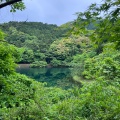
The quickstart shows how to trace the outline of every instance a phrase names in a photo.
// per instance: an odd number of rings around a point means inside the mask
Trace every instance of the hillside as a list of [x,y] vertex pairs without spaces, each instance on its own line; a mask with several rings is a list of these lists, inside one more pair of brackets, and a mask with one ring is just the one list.
[[60,28],[56,25],[48,24],[44,24],[40,22],[10,22],[8,23],[0,24],[0,29],[2,29],[7,35],[5,39],[11,44],[13,44],[18,47],[21,48],[25,49],[24,50],[21,61],[19,62],[26,63],[30,63],[35,61],[39,59],[44,60],[42,59],[46,59],[42,56],[45,56],[46,52],[48,52],[49,47],[51,43],[57,39],[59,39],[64,36],[64,35],[67,31],[67,29],[64,29]]
[[57,38],[63,37],[63,34],[68,30],[66,29],[62,29],[60,28],[56,25],[50,24],[46,24],[45,22],[45,24],[41,22],[10,22],[8,23],[0,24],[0,28],[9,35],[10,30],[11,32],[10,28],[15,28],[17,31],[22,32],[26,34],[29,34],[31,36],[35,36],[40,40],[45,40],[44,42],[48,41],[51,42]]
[[33,65],[33,67],[41,66],[46,66],[47,64],[51,64],[54,66],[65,66],[72,61],[74,55],[81,53],[82,53],[83,49],[82,46],[82,42],[88,42],[87,38],[75,37],[76,36],[66,37],[65,36],[68,31],[72,27],[72,23],[70,22],[67,23],[59,27],[56,25],[48,24],[44,24],[40,22],[8,22],[10,23],[5,23],[0,25],[0,29],[2,29],[7,35],[5,39],[11,44],[13,44],[19,48],[20,48],[21,53],[21,59],[19,63],[32,63]]

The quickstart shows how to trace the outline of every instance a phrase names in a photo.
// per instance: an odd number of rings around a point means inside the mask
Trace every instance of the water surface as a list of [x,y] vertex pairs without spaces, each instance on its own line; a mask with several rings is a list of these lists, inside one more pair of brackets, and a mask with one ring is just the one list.
[[42,82],[46,82],[48,87],[51,86],[62,87],[60,88],[67,89],[75,86],[75,84],[72,80],[71,71],[69,68],[35,68],[23,67],[19,67],[18,69],[17,67],[17,72],[22,73],[20,74],[24,74],[38,81]]

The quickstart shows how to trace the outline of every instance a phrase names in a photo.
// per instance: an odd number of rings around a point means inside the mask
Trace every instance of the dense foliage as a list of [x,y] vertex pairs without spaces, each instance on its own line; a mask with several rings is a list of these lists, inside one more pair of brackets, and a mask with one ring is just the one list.
[[30,63],[38,61],[47,61],[45,60],[47,56],[47,55],[49,52],[48,50],[51,43],[57,39],[62,37],[64,32],[65,35],[65,33],[67,30],[68,29],[63,29],[59,28],[55,25],[50,25],[41,23],[33,22],[8,22],[10,23],[5,23],[0,26],[3,31],[8,34],[6,38],[7,41],[11,44],[13,44],[20,48],[23,48],[23,52],[24,50],[20,63]]
[[[44,84],[35,81],[23,75],[18,74],[14,72],[8,71],[9,72],[3,71],[7,69],[6,68],[5,63],[2,67],[2,73],[0,73],[0,119],[3,120],[10,120],[8,119],[17,120],[17,119],[24,120],[39,120],[39,119],[43,120],[47,119],[52,120],[57,120],[55,119],[62,120],[83,120],[87,119],[89,120],[93,119],[94,120],[98,119],[115,120],[119,120],[120,116],[120,104],[119,102],[120,98],[119,93],[120,95],[120,86],[119,81],[115,80],[110,81],[106,79],[102,78],[98,80],[85,85],[81,88],[76,88],[67,90],[63,90],[59,88],[48,88],[44,87]],[[5,56],[3,56],[1,60],[4,59],[4,61],[8,60],[10,62],[12,59],[11,66],[6,67],[13,70],[14,70],[14,61],[15,61],[13,52],[12,51],[10,52],[6,52]],[[4,53],[3,48],[4,47],[5,49],[10,51],[9,46],[10,48],[10,45],[6,46],[3,44],[1,44],[0,50],[1,52],[0,56]],[[3,35],[2,31],[0,35]],[[5,57],[8,56],[9,54],[9,58]]]
[[86,37],[75,36],[71,35],[70,37],[65,37],[65,36],[67,32],[70,28],[66,25],[69,23],[63,25],[59,27],[55,25],[50,25],[41,23],[33,22],[8,22],[10,23],[5,23],[0,25],[0,27],[7,35],[5,39],[11,44],[13,44],[18,47],[23,49],[20,50],[23,52],[22,57],[21,55],[22,58],[19,63],[32,63],[31,67],[43,67],[38,63],[42,62],[53,65],[54,66],[68,66],[71,64],[67,65],[72,61],[74,55],[82,53],[84,49],[91,46],[90,43],[89,39]]
[[[78,76],[74,78],[79,78],[79,66],[83,66],[82,77],[86,78],[91,80],[91,82],[83,83],[82,88],[75,87],[74,89],[64,90],[54,87],[45,87],[44,84],[35,81],[23,75],[21,75],[15,72],[15,63],[20,58],[19,55],[26,50],[30,55],[25,57],[28,60],[32,60],[28,58],[37,59],[33,55],[36,53],[32,52],[35,49],[29,49],[32,47],[27,47],[23,49],[18,49],[14,46],[7,43],[4,39],[4,33],[0,30],[0,119],[3,120],[119,120],[120,118],[120,51],[119,40],[120,36],[119,31],[119,7],[120,3],[119,0],[105,0],[105,2],[99,6],[96,6],[96,4],[91,5],[88,11],[79,15],[77,21],[75,21],[74,32],[80,37],[72,36],[65,38],[59,39],[53,42],[53,40],[49,46],[50,52],[46,53],[49,57],[47,58],[45,54],[40,53],[42,57],[42,60],[47,59],[47,61],[60,65],[64,62],[70,61],[69,64],[78,65],[78,73],[74,73],[74,68],[72,73]],[[29,43],[32,42],[29,40],[39,39],[36,36],[30,35],[12,27],[13,33],[17,31],[21,36],[17,38],[18,42],[22,40]],[[89,25],[89,22],[93,22],[100,19],[100,24],[98,21],[97,27],[91,31],[87,30],[85,25]],[[105,12],[104,18],[100,17],[99,15],[101,11]],[[38,65],[43,63],[40,58],[38,62],[36,59]],[[96,45],[95,47],[91,46],[91,42]],[[81,22],[86,16],[87,20]],[[28,40],[24,40],[24,34]],[[90,37],[90,40],[84,36],[84,35]],[[15,36],[11,40],[18,36],[14,33]],[[10,42],[8,38],[6,36],[6,40]],[[17,43],[15,40],[14,42],[16,45]],[[18,45],[22,44],[21,41]],[[32,39],[27,38],[32,37]],[[66,57],[66,55],[71,57]],[[7,31],[8,33],[11,31]],[[10,38],[10,34],[8,37]],[[35,46],[37,47],[37,43]]]
[[[119,7],[120,3],[119,0],[111,1],[113,0],[105,0],[105,2],[101,2],[103,3],[99,5],[97,4],[96,3],[91,5],[86,12],[82,13],[78,13],[78,17],[76,21],[74,23],[74,29],[73,33],[76,34],[85,34],[88,32],[89,32],[88,36],[92,42],[93,45],[97,54],[98,55],[91,58],[86,59],[86,60],[84,63],[84,69],[83,76],[88,79],[90,79],[97,78],[102,76],[108,79],[120,79],[119,73],[120,71],[120,64],[119,66],[120,60],[120,56],[119,52],[120,43],[119,45],[120,40],[120,36],[119,32],[120,28],[119,13],[120,9]],[[91,22],[95,26],[94,30],[90,31],[88,29],[87,30],[85,26],[88,26]],[[83,18],[85,19],[83,22]]]

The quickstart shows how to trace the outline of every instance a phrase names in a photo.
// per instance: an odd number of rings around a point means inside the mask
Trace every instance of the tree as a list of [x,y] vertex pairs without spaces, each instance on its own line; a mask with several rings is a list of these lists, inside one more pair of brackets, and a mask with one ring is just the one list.
[[23,2],[21,1],[23,0],[0,0],[0,9],[5,7],[9,5],[11,5],[11,12],[16,12],[16,10],[21,10],[25,9],[25,6]]
[[95,28],[95,30],[89,35],[92,41],[99,47],[104,43],[108,42],[112,42],[116,45],[116,49],[119,49],[120,47],[120,16],[119,17],[120,11],[120,0],[104,0],[104,3],[100,4],[96,4],[96,3],[89,6],[88,10],[83,13],[77,13],[78,17],[76,21],[74,23],[74,28],[72,28],[76,31],[73,33],[82,33],[84,29],[85,34],[88,30],[87,31],[86,26],[90,25],[90,23],[94,24]]
[[4,42],[4,36],[5,36],[3,32],[1,30],[0,33],[0,41],[1,39],[0,44],[0,75],[5,75],[5,76],[10,74],[14,72],[15,72],[15,67],[16,67],[15,63],[17,60],[18,62],[20,58],[19,53],[20,55],[20,51],[13,45],[8,44],[5,40]]

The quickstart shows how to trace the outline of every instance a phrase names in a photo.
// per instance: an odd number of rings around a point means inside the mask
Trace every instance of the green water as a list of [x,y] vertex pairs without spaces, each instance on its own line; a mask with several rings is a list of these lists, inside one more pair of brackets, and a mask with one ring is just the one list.
[[17,71],[18,72],[22,74],[24,74],[38,81],[42,82],[46,82],[48,84],[46,85],[47,87],[54,86],[59,87],[65,89],[71,88],[77,85],[77,84],[74,83],[72,79],[71,70],[68,68],[35,68],[21,67],[23,68],[18,68]]

